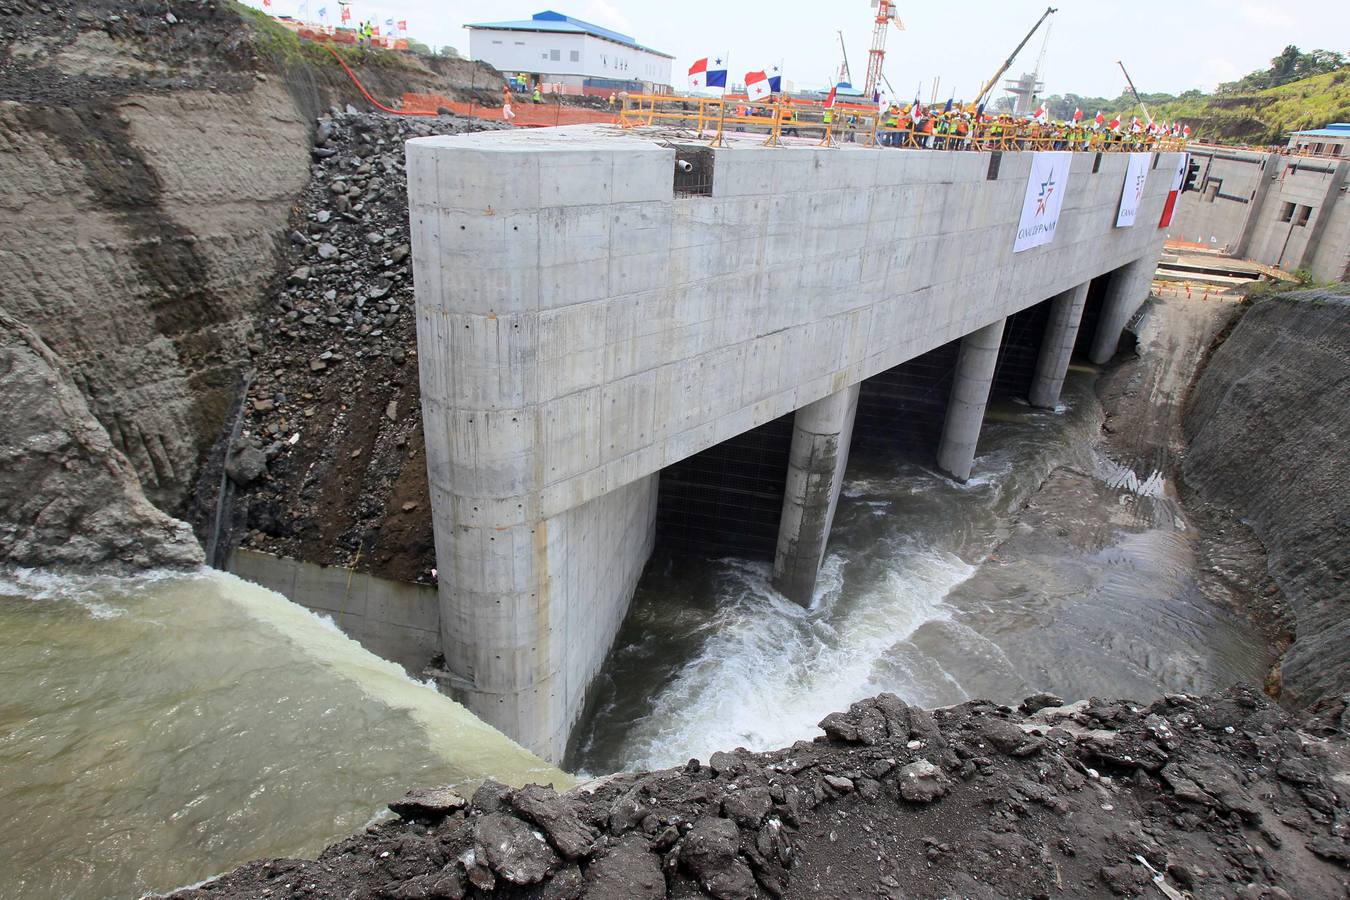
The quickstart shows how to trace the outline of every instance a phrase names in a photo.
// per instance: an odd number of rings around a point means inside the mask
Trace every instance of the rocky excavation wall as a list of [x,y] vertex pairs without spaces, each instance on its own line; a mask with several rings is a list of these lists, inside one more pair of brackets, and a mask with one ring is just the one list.
[[[0,22],[0,269],[6,277],[0,308],[32,330],[69,370],[69,379],[157,507],[178,516],[188,512],[199,474],[237,399],[242,376],[261,347],[255,328],[282,260],[291,208],[309,181],[314,116],[330,102],[364,102],[332,59],[317,65],[308,55],[278,50],[230,3],[196,3],[166,8],[117,0],[33,3],[4,2]],[[377,93],[429,89],[458,96],[472,79],[482,88],[489,75],[465,61],[420,61],[388,55],[360,73]],[[38,398],[0,396],[0,429],[7,428],[13,412]],[[10,380],[8,390],[19,391],[27,381]]]
[[1350,438],[1350,297],[1306,291],[1255,302],[1212,356],[1193,393],[1185,424],[1190,447],[1184,466],[1185,481],[1208,501],[1228,509],[1246,522],[1266,546],[1269,570],[1292,611],[1295,639],[1282,664],[1284,698],[1309,706],[1350,692],[1350,499],[1345,449]]

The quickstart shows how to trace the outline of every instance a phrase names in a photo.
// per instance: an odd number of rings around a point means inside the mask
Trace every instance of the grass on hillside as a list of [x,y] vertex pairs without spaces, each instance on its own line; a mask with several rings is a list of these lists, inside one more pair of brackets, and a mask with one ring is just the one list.
[[[1209,142],[1266,145],[1286,144],[1288,132],[1321,127],[1329,123],[1350,121],[1350,66],[1337,71],[1311,77],[1254,93],[1238,94],[1218,94],[1167,103],[1149,109],[1155,120],[1169,122],[1178,121],[1191,126],[1193,139]],[[1139,114],[1136,108],[1120,112],[1127,122],[1130,116]]]
[[280,68],[299,64],[318,65],[334,65],[334,59],[325,47],[331,47],[350,67],[396,67],[400,65],[398,54],[381,49],[331,43],[323,44],[302,39],[294,32],[279,23],[266,13],[235,1],[230,0],[230,5],[244,22],[250,33],[250,43],[257,55]]

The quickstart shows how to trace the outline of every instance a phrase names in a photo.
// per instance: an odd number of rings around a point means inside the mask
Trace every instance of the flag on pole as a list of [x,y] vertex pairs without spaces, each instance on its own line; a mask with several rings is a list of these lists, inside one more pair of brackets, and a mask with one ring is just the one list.
[[326,7],[320,7],[318,11],[318,15],[321,20],[326,19]]
[[342,22],[348,22],[351,18],[351,11],[349,7],[345,5],[342,5],[340,17]]
[[709,67],[709,59],[705,57],[696,61],[688,70],[690,86],[694,88],[711,87],[720,87],[725,88],[727,71],[723,66],[721,58],[716,58],[714,67]]
[[1075,108],[1072,119],[1076,123],[1082,120],[1083,114],[1081,108]]
[[407,32],[408,29],[407,20],[399,20],[397,24],[398,30],[401,32]]
[[836,101],[837,85],[831,87],[831,89],[826,99],[824,104],[826,108],[834,108]]
[[748,99],[752,101],[762,100],[772,93],[769,76],[763,71],[752,71],[745,74],[745,82]]
[[944,106],[943,113],[948,113],[952,111],[954,103],[954,95],[949,99]]
[[380,27],[378,26],[371,26],[371,32],[372,36],[377,37],[381,36]]
[[776,93],[781,93],[782,88],[781,86],[782,78],[779,66],[774,66],[768,79],[771,92]]
[[1108,126],[1111,131],[1118,131],[1122,122],[1118,116],[1112,119]]
[[1182,129],[1183,136],[1189,138],[1190,132],[1191,134],[1191,129],[1189,125],[1185,125]]
[[1034,112],[1032,116],[1033,119],[1040,120],[1046,113],[1046,107],[1041,103]]
[[395,23],[392,18],[387,18],[384,24],[392,31],[394,27]]
[[1103,113],[1099,109],[1094,120],[1095,124],[1100,127],[1104,124],[1105,120]]
[[263,4],[264,8],[270,8],[271,6],[271,0],[263,0]]
[[917,124],[924,118],[924,110],[917,95],[910,110],[910,115],[911,121]]

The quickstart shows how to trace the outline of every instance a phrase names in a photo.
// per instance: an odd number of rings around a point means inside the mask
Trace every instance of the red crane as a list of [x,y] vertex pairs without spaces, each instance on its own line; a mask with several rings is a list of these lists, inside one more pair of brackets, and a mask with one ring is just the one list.
[[888,0],[872,0],[872,6],[876,8],[876,13],[872,45],[869,54],[868,66],[864,92],[865,97],[870,98],[875,94],[878,84],[882,78],[886,39],[889,25],[893,23],[903,31],[904,25],[896,16],[896,4]]

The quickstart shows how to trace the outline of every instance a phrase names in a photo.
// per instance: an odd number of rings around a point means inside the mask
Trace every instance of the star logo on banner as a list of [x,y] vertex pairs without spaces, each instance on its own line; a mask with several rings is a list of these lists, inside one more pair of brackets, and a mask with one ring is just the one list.
[[720,58],[716,58],[718,59],[715,59],[715,65],[721,66],[720,65],[722,64],[722,60]]
[[1036,215],[1039,216],[1045,214],[1047,210],[1047,206],[1055,189],[1055,183],[1053,179],[1053,170],[1047,174],[1047,179],[1040,184],[1040,193],[1037,199]]

